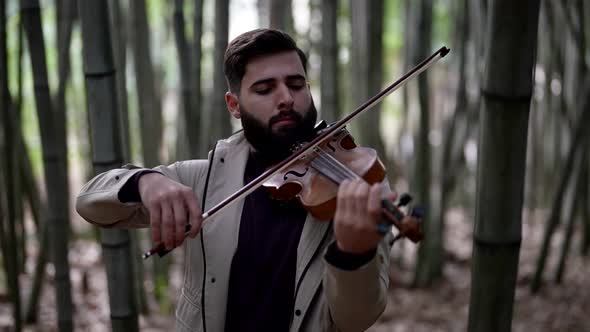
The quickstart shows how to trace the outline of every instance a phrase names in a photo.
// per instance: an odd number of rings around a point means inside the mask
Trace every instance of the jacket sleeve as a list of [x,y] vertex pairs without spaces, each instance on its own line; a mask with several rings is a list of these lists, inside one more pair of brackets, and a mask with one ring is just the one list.
[[[82,188],[76,199],[76,210],[87,222],[103,227],[140,228],[149,226],[149,217],[147,209],[139,202],[130,202],[124,203],[119,200],[119,194],[123,186],[136,174],[147,169],[127,164],[121,168],[111,170],[97,175]],[[179,162],[166,166],[159,166],[152,169],[173,180],[193,188],[196,194],[202,173],[206,173],[207,160],[192,160]]]
[[387,303],[387,292],[389,284],[389,243],[392,235],[388,234],[380,243],[374,256],[369,262],[355,270],[343,270],[327,262],[324,277],[324,282],[326,298],[332,325],[339,331],[363,331],[369,328],[383,312]]
[[[389,279],[389,270],[391,242],[393,235],[390,231],[380,242],[373,258],[365,264],[354,270],[347,270],[341,269],[331,264],[324,258],[326,268],[323,281],[331,324],[336,331],[364,331],[374,324],[385,309],[387,302]],[[382,182],[385,194],[390,191],[390,185],[386,179]]]

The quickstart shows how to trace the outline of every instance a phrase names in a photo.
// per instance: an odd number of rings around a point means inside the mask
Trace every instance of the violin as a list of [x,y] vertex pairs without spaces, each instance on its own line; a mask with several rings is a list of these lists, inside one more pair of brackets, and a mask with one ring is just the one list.
[[[295,145],[290,156],[267,170],[242,188],[202,214],[203,224],[223,209],[248,195],[261,186],[265,186],[275,198],[286,200],[297,197],[305,208],[316,218],[322,220],[331,220],[336,210],[336,197],[338,185],[344,180],[362,178],[370,184],[382,181],[385,177],[385,168],[373,149],[357,146],[345,126],[360,114],[373,106],[446,55],[450,50],[443,46],[404,75],[340,120],[328,126],[321,124],[315,137],[309,142],[302,142]],[[405,237],[416,243],[423,238],[420,222],[423,212],[419,209],[412,214],[413,218],[404,214],[399,208],[409,202],[408,195],[402,195],[397,206],[388,200],[382,200],[382,221],[378,226],[378,232],[385,234],[394,226],[399,230],[394,240]],[[144,260],[155,254],[163,256],[169,252],[162,242],[143,254]],[[191,227],[187,223],[186,229],[187,235]]]
[[[356,180],[361,178],[369,184],[382,182],[386,174],[385,168],[374,149],[357,146],[349,132],[344,128],[338,131],[329,139],[318,145],[310,154],[304,155],[296,162],[284,171],[276,174],[262,184],[274,199],[286,201],[297,198],[311,215],[317,219],[327,221],[333,219],[336,208],[336,197],[339,185],[345,180]],[[406,237],[416,243],[423,239],[423,234],[418,219],[422,217],[422,212],[418,209],[412,212],[417,219],[410,219],[404,220],[405,216],[398,208],[410,202],[411,198],[408,194],[403,194],[397,207],[387,200],[382,200],[383,222],[378,225],[378,232],[385,234],[391,229],[391,225],[395,225],[399,232],[395,239]],[[316,131],[320,133],[327,128],[326,122],[322,121],[316,127]],[[294,153],[306,145],[298,142],[292,149]]]

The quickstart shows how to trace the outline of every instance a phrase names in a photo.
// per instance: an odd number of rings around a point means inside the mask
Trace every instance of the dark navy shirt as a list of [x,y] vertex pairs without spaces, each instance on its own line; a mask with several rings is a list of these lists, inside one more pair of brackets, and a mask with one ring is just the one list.
[[[240,225],[237,249],[232,261],[229,284],[225,331],[229,332],[238,331],[288,331],[294,307],[294,295],[297,255],[297,249],[307,212],[297,200],[283,202],[272,199],[265,188],[261,187],[245,198]],[[252,154],[247,163],[244,178],[246,184],[266,170],[269,164]]]

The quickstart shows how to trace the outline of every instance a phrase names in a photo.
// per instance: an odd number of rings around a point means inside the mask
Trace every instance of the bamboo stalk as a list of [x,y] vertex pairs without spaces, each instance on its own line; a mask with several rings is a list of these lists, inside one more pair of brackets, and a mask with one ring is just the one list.
[[177,159],[183,159],[196,158],[196,155],[190,156],[189,149],[194,147],[198,147],[198,132],[193,128],[198,128],[198,123],[194,118],[195,113],[191,108],[193,107],[191,81],[191,60],[185,31],[184,4],[184,0],[176,0],[174,4],[173,22],[176,48],[177,50],[180,78],[180,88],[181,94],[179,112],[184,117],[184,121],[180,121],[182,130],[179,130],[177,134]]
[[573,231],[577,218],[577,212],[581,212],[584,196],[582,192],[584,189],[584,185],[587,180],[587,170],[584,166],[588,161],[588,154],[585,150],[579,158],[578,166],[576,167],[577,173],[575,177],[572,203],[567,212],[566,223],[566,231],[561,250],[558,263],[555,273],[554,278],[556,284],[561,284],[563,276],[565,272],[566,264],[571,244],[571,240],[573,235]]
[[[583,232],[583,238],[581,244],[580,250],[582,256],[587,256],[590,251],[590,204],[589,200],[590,194],[590,184],[587,180],[584,185],[583,198],[582,208]],[[590,174],[590,162],[583,166],[586,168],[586,172]],[[590,178],[590,176],[587,177]]]
[[[115,70],[110,36],[108,1],[85,1],[79,0],[78,5],[81,19],[87,103],[93,145],[92,150],[93,170],[97,174],[122,165],[123,158],[120,142],[119,122]],[[139,331],[134,291],[130,235],[128,230],[118,229],[101,229],[101,240],[103,252],[103,259],[106,265],[108,285],[111,322],[112,331]]]
[[[424,72],[417,80],[420,111],[420,117],[416,143],[417,147],[416,162],[416,170],[413,178],[417,191],[418,200],[427,212],[432,208],[430,190],[432,182],[430,142],[428,138],[431,126],[430,113],[430,98],[428,73]],[[414,273],[412,285],[416,287],[423,287],[428,285],[442,274],[442,241],[439,220],[433,217],[437,214],[430,212],[423,220],[423,227],[425,234],[425,239],[418,248],[417,263]],[[432,42],[432,25],[433,5],[432,0],[421,0],[417,23],[419,37],[417,51],[418,57],[428,52]]]
[[469,312],[468,331],[511,331],[511,326],[521,238],[522,215],[528,119],[533,87],[533,78],[540,0],[517,1],[497,0],[489,4],[486,32],[485,72],[482,87],[481,128],[479,134],[476,213],[474,229],[472,279]]
[[340,110],[339,111],[338,56],[337,21],[338,17],[338,0],[325,0],[321,1],[322,23],[322,41],[320,45],[321,51],[321,96],[322,106],[321,108],[322,118],[329,123],[336,121]]
[[35,100],[41,135],[45,179],[48,196],[48,229],[56,274],[55,273],[58,324],[60,331],[73,331],[71,285],[69,273],[68,248],[69,224],[68,220],[67,197],[62,194],[68,185],[61,169],[65,161],[64,149],[60,146],[56,131],[58,126],[55,121],[55,116],[49,90],[45,52],[40,10],[38,0],[21,0],[21,11],[31,59],[35,89]]
[[4,157],[1,163],[3,170],[2,174],[4,187],[0,189],[6,193],[5,198],[7,213],[4,215],[0,215],[0,222],[4,225],[1,227],[3,247],[3,255],[9,290],[13,311],[14,327],[17,332],[22,329],[20,290],[18,274],[18,264],[16,248],[16,233],[15,224],[17,216],[16,202],[19,201],[19,196],[16,196],[17,185],[15,176],[17,172],[15,163],[17,152],[14,148],[14,110],[11,106],[10,95],[8,87],[8,69],[6,27],[7,27],[6,4],[5,0],[0,0],[0,117],[1,127],[0,146],[4,151]]
[[537,293],[541,286],[542,276],[545,266],[550,247],[551,238],[558,224],[561,213],[563,200],[565,191],[570,178],[575,161],[580,149],[588,139],[588,135],[587,124],[590,119],[590,79],[586,79],[583,90],[584,101],[581,106],[581,114],[574,133],[565,164],[562,170],[554,199],[552,205],[551,212],[546,222],[541,250],[537,260],[537,266],[533,280],[531,284],[531,292]]
[[132,29],[131,42],[133,53],[137,92],[138,96],[138,106],[140,118],[142,153],[144,167],[153,167],[161,164],[159,154],[162,143],[162,119],[161,108],[158,100],[153,66],[151,58],[150,33],[147,17],[146,6],[145,0],[130,0],[130,14],[132,21]]
[[125,25],[125,20],[128,16],[123,8],[120,0],[109,0],[109,6],[113,29],[111,30],[112,34],[115,66],[116,70],[119,75],[116,75],[117,85],[117,98],[119,110],[121,127],[121,139],[123,155],[126,162],[131,161],[131,144],[129,128],[129,113],[127,93],[126,82],[126,55],[127,37]]
[[35,265],[31,290],[25,311],[25,321],[31,324],[37,322],[38,307],[43,285],[43,281],[45,276],[45,271],[49,250],[49,238],[47,228],[47,220],[43,219],[47,214],[46,201],[42,202],[32,169],[31,162],[27,152],[28,151],[21,132],[19,145],[21,152],[19,166],[21,170],[21,182],[24,189],[23,193],[29,204],[30,209],[36,229],[35,233],[37,237],[37,241],[39,249]]
[[201,127],[201,139],[204,143],[204,153],[213,147],[214,143],[219,139],[229,136],[231,133],[231,124],[227,113],[219,111],[226,108],[224,96],[220,91],[226,91],[227,88],[223,71],[223,60],[225,50],[228,44],[229,22],[229,0],[216,0],[214,7],[215,16],[214,29],[213,70],[213,86],[212,93],[209,97],[209,106],[206,111],[204,120]]
[[[200,141],[200,130],[202,119],[201,67],[202,51],[201,39],[203,32],[203,0],[194,0],[193,27],[193,36],[191,52],[191,57],[193,61],[191,62],[192,94],[193,105],[191,105],[191,111],[192,115],[189,123],[195,123],[194,128],[185,128],[189,130],[189,135],[194,135],[194,139],[189,136],[189,154],[195,158],[202,158],[206,156],[206,149],[205,151],[206,142]],[[193,141],[195,142],[193,146]]]

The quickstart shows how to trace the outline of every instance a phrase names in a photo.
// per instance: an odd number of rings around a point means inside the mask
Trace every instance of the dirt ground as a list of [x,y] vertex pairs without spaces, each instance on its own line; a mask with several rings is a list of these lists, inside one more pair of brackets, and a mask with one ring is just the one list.
[[[447,262],[444,269],[442,279],[426,289],[414,289],[409,287],[412,275],[415,246],[409,242],[397,244],[392,251],[391,283],[389,302],[385,311],[378,321],[369,331],[375,332],[466,331],[470,293],[471,223],[460,210],[450,211],[445,239]],[[529,289],[536,264],[545,216],[538,212],[535,217],[524,215],[523,236],[515,298],[512,330],[517,332],[542,331],[590,331],[590,268],[588,264],[589,257],[584,258],[579,255],[579,238],[575,236],[562,284],[557,285],[552,281],[563,236],[560,230],[554,236],[545,275],[545,283],[540,293],[532,296]],[[72,286],[75,308],[75,325],[77,331],[109,331],[110,327],[106,281],[104,266],[101,262],[99,245],[89,240],[78,240],[72,243],[70,255]],[[38,325],[26,325],[25,331],[56,331],[55,300],[53,286],[53,268],[49,265],[47,269],[49,275],[43,290]],[[171,330],[174,322],[172,313],[162,313],[151,299],[149,316],[140,316],[141,331],[158,331]],[[11,310],[4,289],[0,293],[0,332],[9,331],[12,324]],[[174,264],[171,274],[170,298],[174,301],[181,281],[181,268],[179,264]],[[21,276],[21,294],[27,299],[30,282],[30,274]],[[154,286],[149,280],[144,283],[150,294]],[[34,261],[30,259],[27,265],[27,271],[32,271]],[[175,256],[175,261],[180,261],[180,256]]]

